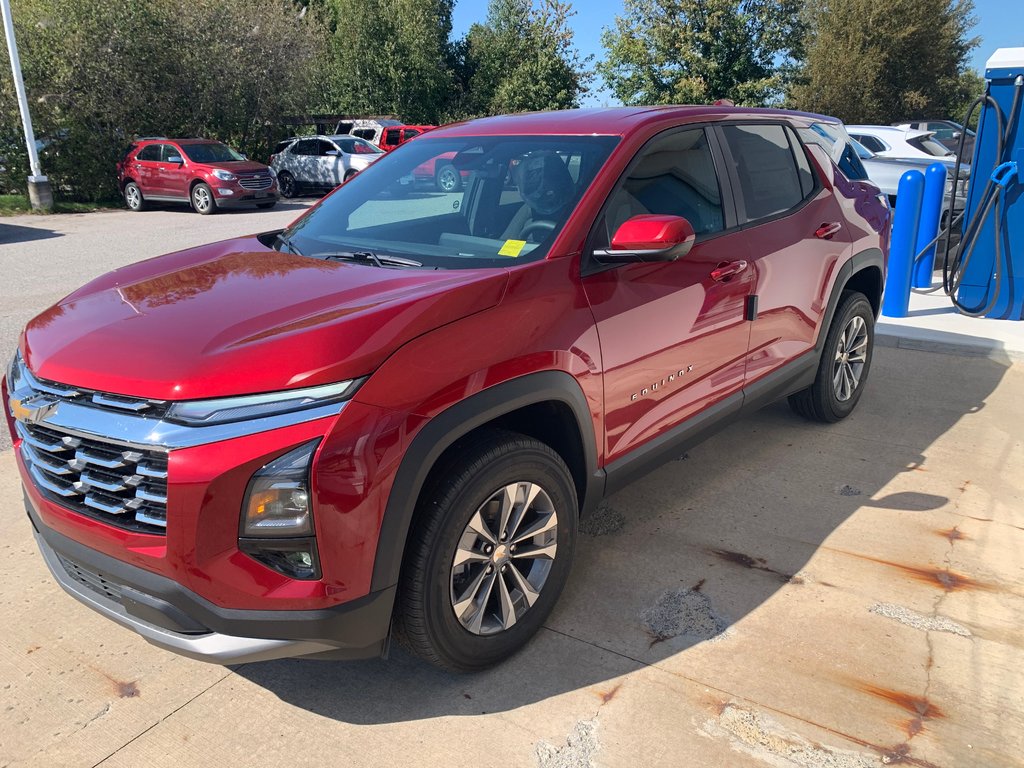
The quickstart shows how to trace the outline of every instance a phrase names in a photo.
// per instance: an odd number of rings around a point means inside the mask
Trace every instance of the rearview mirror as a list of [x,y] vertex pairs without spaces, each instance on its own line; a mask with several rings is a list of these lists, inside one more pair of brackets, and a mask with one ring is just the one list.
[[690,250],[695,240],[695,233],[691,224],[686,218],[680,216],[656,214],[645,214],[631,217],[620,226],[613,236],[610,248],[593,252],[595,257],[603,263],[663,262],[673,261],[686,255]]

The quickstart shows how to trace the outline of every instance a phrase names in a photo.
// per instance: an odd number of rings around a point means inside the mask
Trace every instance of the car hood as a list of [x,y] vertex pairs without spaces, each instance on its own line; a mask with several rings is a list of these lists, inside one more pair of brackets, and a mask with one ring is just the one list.
[[89,389],[155,399],[191,399],[263,392],[319,385],[365,376],[405,342],[440,326],[498,304],[509,276],[504,270],[457,270],[393,269],[343,262],[332,262],[274,251],[252,236],[170,254],[108,273],[73,293],[28,323],[20,346],[28,366],[39,378]]

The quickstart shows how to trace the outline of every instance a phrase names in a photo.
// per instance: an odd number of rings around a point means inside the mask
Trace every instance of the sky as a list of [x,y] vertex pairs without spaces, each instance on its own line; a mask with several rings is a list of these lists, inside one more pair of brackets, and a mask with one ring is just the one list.
[[[971,57],[971,66],[983,75],[985,63],[994,50],[1003,47],[1024,47],[1024,25],[1021,21],[1021,0],[975,0],[975,15],[978,22],[972,33],[982,39]],[[584,56],[592,55],[597,59],[604,55],[600,40],[603,28],[613,25],[615,15],[622,12],[622,0],[575,0],[573,4],[578,13],[572,20],[577,47]],[[457,0],[453,20],[455,34],[460,36],[466,32],[472,23],[485,20],[488,0]],[[599,106],[609,103],[616,103],[610,93],[600,90],[600,79],[595,79],[591,85],[595,90],[584,100],[584,106]]]

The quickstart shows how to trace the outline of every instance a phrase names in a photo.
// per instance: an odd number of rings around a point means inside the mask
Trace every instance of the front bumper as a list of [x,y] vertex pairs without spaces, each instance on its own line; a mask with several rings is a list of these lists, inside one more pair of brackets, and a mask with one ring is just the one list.
[[372,658],[384,654],[390,625],[395,589],[389,588],[332,608],[313,610],[244,610],[220,608],[172,580],[121,561],[87,547],[45,526],[27,496],[24,503],[44,560],[61,587],[89,607],[137,633],[156,646],[197,660],[220,664],[235,664],[299,656],[338,659]]

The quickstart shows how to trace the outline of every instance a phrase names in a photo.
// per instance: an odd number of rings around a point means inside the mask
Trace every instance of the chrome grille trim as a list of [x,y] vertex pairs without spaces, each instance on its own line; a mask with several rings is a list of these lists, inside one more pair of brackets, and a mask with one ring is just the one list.
[[72,402],[82,404],[90,404],[105,410],[136,412],[149,411],[156,415],[163,415],[169,406],[168,401],[117,395],[68,386],[49,381],[38,379],[24,364],[20,371],[26,383],[31,390],[55,396],[61,402]]
[[68,441],[53,424],[26,424],[16,420],[15,429],[20,441],[20,451],[31,479],[43,494],[65,507],[115,526],[141,532],[162,535],[166,529],[167,481],[166,453],[128,449],[93,438],[86,439],[73,437]]
[[241,187],[248,190],[262,190],[271,188],[273,179],[268,175],[264,176],[244,176],[240,177],[238,182]]

